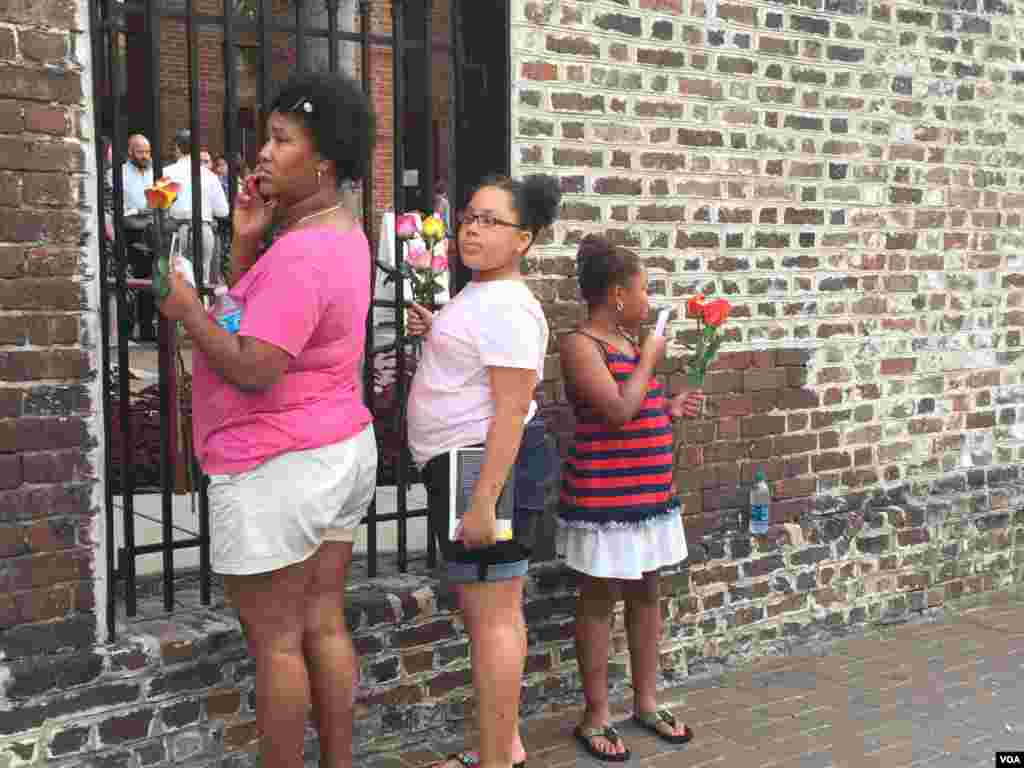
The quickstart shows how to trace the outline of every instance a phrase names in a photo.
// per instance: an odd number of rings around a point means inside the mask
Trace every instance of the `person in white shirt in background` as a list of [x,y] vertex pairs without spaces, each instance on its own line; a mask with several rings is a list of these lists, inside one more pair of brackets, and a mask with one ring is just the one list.
[[128,159],[122,166],[124,210],[128,214],[143,211],[149,208],[145,196],[145,189],[153,185],[153,171],[150,144],[146,137],[141,134],[134,134],[129,137],[127,151]]
[[[146,279],[151,278],[153,253],[156,247],[152,222],[144,190],[153,185],[153,171],[150,142],[143,134],[133,134],[128,138],[127,159],[121,166],[122,177],[124,256],[129,269],[127,277]],[[149,291],[132,292],[135,301],[129,303],[129,311],[123,319],[123,333],[140,341],[156,341],[155,315],[156,311],[154,298]],[[107,222],[110,227],[110,240],[114,241],[112,214]],[[108,174],[107,183],[112,185],[112,176]],[[138,335],[133,331],[138,321]]]
[[[223,279],[214,231],[214,218],[223,218],[229,215],[227,198],[217,176],[208,168],[201,164],[200,169],[203,267],[202,271],[204,284],[211,286],[221,283]],[[164,169],[164,176],[181,184],[177,196],[169,211],[169,216],[180,237],[185,237],[186,248],[191,245],[190,225],[192,221],[193,198],[191,153],[192,149],[191,132],[185,128],[175,133],[175,143],[178,155],[177,161]]]

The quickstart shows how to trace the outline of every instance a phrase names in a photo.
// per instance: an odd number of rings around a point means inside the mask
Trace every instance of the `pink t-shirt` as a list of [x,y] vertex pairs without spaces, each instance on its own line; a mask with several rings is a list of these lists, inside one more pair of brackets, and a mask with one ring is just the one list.
[[239,335],[264,340],[288,353],[292,360],[285,374],[270,388],[261,392],[244,392],[217,374],[197,347],[193,355],[193,430],[198,459],[206,474],[233,474],[246,471],[278,455],[336,443],[360,433],[372,419],[361,398],[366,319],[370,301],[370,260],[368,240],[359,228],[343,233],[332,227],[313,227],[289,233],[276,242],[228,293],[243,306]]

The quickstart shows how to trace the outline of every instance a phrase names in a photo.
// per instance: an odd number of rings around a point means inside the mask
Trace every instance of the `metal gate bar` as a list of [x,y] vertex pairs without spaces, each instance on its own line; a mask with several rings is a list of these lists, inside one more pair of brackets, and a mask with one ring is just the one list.
[[[261,47],[256,82],[260,112],[256,120],[263,121],[271,89],[270,53],[273,33],[295,34],[297,70],[308,68],[311,58],[305,49],[311,40],[326,38],[331,72],[339,71],[341,42],[359,44],[362,87],[368,98],[373,99],[372,46],[390,47],[393,71],[393,200],[396,213],[405,209],[404,114],[409,101],[404,84],[407,53],[423,51],[422,71],[428,73],[421,105],[426,123],[419,184],[422,201],[433,201],[434,153],[432,88],[433,36],[432,2],[425,0],[422,46],[406,37],[406,0],[393,0],[391,35],[376,33],[371,29],[372,1],[358,1],[359,30],[339,29],[339,0],[327,0],[327,31],[307,23],[308,0],[295,0],[294,17],[287,24],[272,15],[271,0],[258,0],[254,19],[236,16],[235,0],[224,0],[223,17],[196,12],[196,0],[184,0],[183,10],[168,9],[162,0],[122,3],[112,0],[90,1],[97,124],[109,123],[114,156],[109,168],[101,145],[97,142],[98,199],[106,200],[105,173],[111,171],[113,240],[101,247],[101,351],[106,453],[105,522],[108,535],[106,565],[108,578],[107,629],[114,636],[119,608],[117,585],[123,582],[124,616],[137,615],[139,598],[136,557],[149,554],[162,554],[162,604],[165,612],[175,609],[175,550],[199,548],[200,603],[210,603],[212,588],[207,485],[191,450],[183,458],[190,463],[199,504],[198,535],[174,541],[174,488],[178,446],[178,397],[176,327],[159,316],[160,488],[139,485],[136,469],[128,340],[124,321],[129,317],[129,290],[148,290],[149,280],[128,279],[124,213],[122,97],[121,57],[127,57],[129,14],[141,15],[145,24],[143,36],[148,46],[149,128],[154,178],[163,176],[161,94],[162,23],[184,22],[188,68],[188,122],[192,137],[191,173],[193,186],[192,221],[201,221],[199,30],[213,26],[224,32],[224,151],[228,161],[228,191],[236,190],[239,169],[235,161],[240,151],[238,45],[240,34],[255,33]],[[401,275],[394,275],[394,300],[375,299],[372,306],[394,309],[395,341],[376,347],[372,309],[368,316],[364,379],[366,399],[372,404],[374,355],[395,353],[397,366],[395,426],[403,441],[395,469],[397,507],[393,513],[379,514],[374,503],[367,514],[367,567],[370,577],[379,573],[378,524],[397,524],[399,571],[408,569],[408,519],[426,516],[426,509],[409,509],[406,493],[413,472],[405,445],[406,365],[414,360],[405,331],[405,285]],[[135,534],[135,496],[160,493],[160,543],[138,545]],[[362,186],[363,229],[374,242],[375,183],[372,154]],[[192,226],[190,232],[197,287],[206,296],[212,276],[206,275],[202,226]],[[117,493],[121,495],[123,538],[120,556],[114,538]],[[159,251],[169,239],[156,215],[154,240]],[[437,558],[433,532],[428,529],[427,558],[431,567]],[[121,440],[121,466],[114,467],[111,445],[116,436]],[[371,280],[384,267],[371,260]],[[116,371],[112,332],[117,336]],[[116,329],[112,325],[112,304],[116,306]],[[107,215],[101,211],[101,231]]]

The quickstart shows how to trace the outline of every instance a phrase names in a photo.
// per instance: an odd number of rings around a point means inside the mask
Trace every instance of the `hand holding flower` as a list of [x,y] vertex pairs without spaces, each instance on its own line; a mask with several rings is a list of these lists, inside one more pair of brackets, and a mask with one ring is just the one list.
[[414,336],[425,336],[429,331],[432,324],[433,314],[430,310],[414,301],[407,309],[406,329],[409,335]]
[[699,416],[702,410],[705,396],[703,392],[699,390],[685,390],[674,397],[669,404],[669,412],[672,418],[676,419],[687,418],[695,418]]
[[161,314],[169,320],[174,321],[183,320],[190,312],[203,311],[202,305],[199,301],[195,288],[186,281],[177,269],[169,269],[167,273],[162,276],[168,291],[158,302],[158,308]]

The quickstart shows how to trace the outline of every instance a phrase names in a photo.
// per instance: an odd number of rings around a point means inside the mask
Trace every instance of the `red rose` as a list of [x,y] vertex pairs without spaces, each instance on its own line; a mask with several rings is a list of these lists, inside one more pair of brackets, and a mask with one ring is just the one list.
[[704,294],[698,294],[687,301],[686,308],[688,318],[699,318],[703,316],[704,306]]
[[731,308],[730,303],[724,299],[718,299],[703,306],[703,317],[706,324],[713,327],[719,327],[728,319]]

